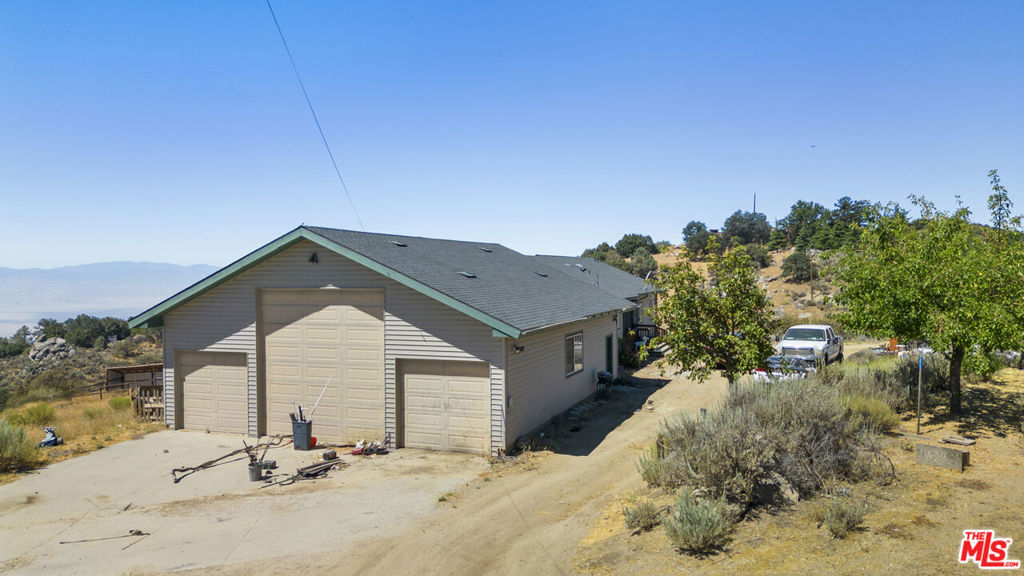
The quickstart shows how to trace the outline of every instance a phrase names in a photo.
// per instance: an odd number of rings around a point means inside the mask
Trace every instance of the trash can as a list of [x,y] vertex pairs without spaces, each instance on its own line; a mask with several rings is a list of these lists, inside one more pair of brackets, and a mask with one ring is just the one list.
[[300,450],[307,451],[312,449],[311,440],[311,436],[312,421],[292,421],[293,435],[293,446],[295,450]]
[[261,463],[257,462],[249,462],[249,477],[250,481],[259,481],[263,479],[263,469]]

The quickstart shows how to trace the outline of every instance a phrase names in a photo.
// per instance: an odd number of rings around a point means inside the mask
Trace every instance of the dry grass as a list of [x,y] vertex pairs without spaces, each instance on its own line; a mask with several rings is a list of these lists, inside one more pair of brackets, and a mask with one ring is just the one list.
[[[795,318],[790,324],[824,321],[827,313],[832,310],[824,302],[822,289],[831,291],[830,287],[820,281],[816,282],[813,302],[809,297],[809,283],[789,283],[782,280],[781,262],[784,258],[794,252],[790,249],[785,251],[769,252],[773,265],[758,270],[758,275],[762,278],[759,282],[766,290],[774,308],[782,310],[783,314]],[[674,248],[667,252],[653,255],[659,267],[673,265],[679,261],[679,248]],[[707,275],[707,264],[703,262],[693,262],[693,267],[703,274]],[[799,300],[803,306],[798,309],[794,304]],[[811,314],[801,318],[801,314]]]
[[[103,399],[94,396],[56,402],[51,404],[54,410],[52,421],[45,423],[45,426],[54,426],[59,437],[63,437],[65,444],[55,447],[39,449],[39,466],[60,461],[127,440],[138,438],[145,434],[166,428],[163,424],[138,421],[130,408],[116,408],[111,406],[111,398],[117,398],[122,396],[105,395]],[[35,444],[41,441],[45,435],[41,425],[26,428],[28,438]],[[32,403],[0,413],[0,418],[6,419],[13,414],[22,414],[38,403]],[[17,479],[17,474],[0,474],[0,485]]]

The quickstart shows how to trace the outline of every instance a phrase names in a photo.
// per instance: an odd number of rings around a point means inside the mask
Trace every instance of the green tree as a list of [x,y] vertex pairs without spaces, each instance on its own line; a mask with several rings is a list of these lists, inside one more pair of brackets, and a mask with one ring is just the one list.
[[113,338],[120,340],[128,337],[131,333],[128,323],[123,319],[112,317],[105,317],[100,320],[102,325],[104,338]]
[[624,271],[631,273],[631,266],[629,262],[621,256],[616,250],[611,250],[606,255],[604,262],[607,264]]
[[744,247],[751,260],[752,265],[759,269],[772,265],[773,261],[768,251],[764,246],[757,244],[751,244]]
[[635,253],[637,249],[641,248],[645,250],[650,254],[656,254],[658,251],[653,239],[648,236],[633,233],[624,235],[615,245],[615,251],[622,255],[631,255]]
[[64,337],[66,334],[66,330],[64,324],[52,318],[43,318],[38,321],[41,332],[41,338],[45,340],[60,337]]
[[812,271],[810,256],[805,252],[798,251],[791,254],[784,259],[782,263],[782,276],[790,282],[806,282],[810,280]]
[[1024,253],[1020,249],[1000,246],[996,237],[971,222],[969,211],[962,206],[950,214],[939,210],[924,198],[912,197],[912,202],[921,209],[921,219],[911,223],[904,212],[894,205],[878,210],[865,230],[858,245],[845,248],[834,269],[839,290],[835,301],[845,308],[838,314],[840,322],[849,329],[875,336],[925,341],[949,359],[949,407],[952,414],[961,413],[961,373],[965,359],[970,355],[984,356],[994,350],[1020,348],[1022,330],[1020,303],[1024,293]]
[[801,200],[792,205],[790,212],[787,216],[777,222],[777,228],[785,235],[788,246],[796,246],[800,249],[805,249],[810,246],[798,247],[798,239],[805,238],[808,244],[815,232],[828,215],[828,210],[819,204]]
[[86,348],[93,347],[97,337],[104,336],[104,329],[102,321],[96,317],[84,314],[80,314],[76,318],[67,320],[64,324],[66,331],[66,340],[72,345]]
[[587,249],[580,255],[583,257],[588,257],[593,258],[598,261],[605,262],[611,252],[615,251],[607,242],[603,242],[596,247]]
[[655,322],[666,328],[663,335],[653,339],[653,346],[668,345],[666,359],[681,371],[690,371],[692,377],[702,382],[714,370],[719,370],[730,382],[764,364],[773,351],[773,334],[778,324],[767,293],[756,284],[756,272],[743,246],[731,247],[719,254],[716,239],[712,239],[709,248],[709,262],[707,279],[686,260],[672,266],[661,269],[654,283],[660,294],[658,306],[654,309]]
[[642,248],[638,248],[631,257],[630,268],[630,272],[634,275],[642,278],[646,278],[648,274],[652,273],[658,269],[657,263],[651,254]]
[[771,232],[771,228],[764,214],[740,211],[735,211],[725,222],[721,233],[727,246],[736,243],[744,245],[751,244],[763,244],[768,242]]
[[685,245],[688,251],[695,257],[702,257],[707,247],[711,234],[704,223],[699,221],[691,221],[682,230]]

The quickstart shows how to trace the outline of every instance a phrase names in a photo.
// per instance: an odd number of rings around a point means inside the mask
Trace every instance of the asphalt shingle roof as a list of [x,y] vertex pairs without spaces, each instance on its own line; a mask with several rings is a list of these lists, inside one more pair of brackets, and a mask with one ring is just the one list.
[[[603,286],[609,282],[616,284],[602,272],[600,288],[575,278],[538,257],[524,255],[499,244],[448,240],[362,232],[310,226],[302,226],[308,231],[340,245],[401,274],[413,279],[485,314],[526,332],[548,326],[566,323],[600,313],[629,308],[634,304]],[[467,278],[462,272],[472,274],[475,278]]]
[[654,287],[638,277],[615,267],[588,257],[581,257],[546,255],[537,255],[533,258],[553,268],[564,275],[597,287],[618,297],[628,299],[632,299],[655,291]]

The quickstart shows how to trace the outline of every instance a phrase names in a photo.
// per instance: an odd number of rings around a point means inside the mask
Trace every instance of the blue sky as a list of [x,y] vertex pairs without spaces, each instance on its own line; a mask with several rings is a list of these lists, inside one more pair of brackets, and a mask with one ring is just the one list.
[[[998,168],[1021,212],[1024,204],[1024,2],[508,2],[278,2],[273,4],[366,230],[498,242],[527,253],[576,253],[632,231],[678,242],[685,223],[699,219],[716,228],[735,209],[750,210],[753,193],[770,220],[783,217],[800,198],[830,205],[842,195],[884,202],[920,193],[948,209],[957,195],[984,216],[988,169]],[[0,2],[0,267],[50,267],[120,259],[224,265],[302,223],[359,229],[334,174],[264,2]]]

